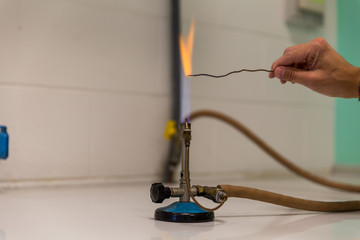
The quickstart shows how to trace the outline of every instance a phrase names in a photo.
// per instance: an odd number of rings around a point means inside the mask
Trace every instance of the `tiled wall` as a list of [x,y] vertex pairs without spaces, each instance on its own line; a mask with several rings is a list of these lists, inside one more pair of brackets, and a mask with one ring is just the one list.
[[10,159],[0,162],[0,180],[9,180],[74,178],[93,177],[152,175],[159,172],[160,164],[166,156],[168,143],[162,136],[164,126],[170,114],[169,85],[169,3],[165,0],[146,1],[142,0],[123,1],[107,0],[98,1],[92,0],[36,0],[32,1],[20,0],[5,0],[0,2],[0,124],[7,125],[10,136]]
[[[233,75],[223,79],[197,78],[192,80],[192,110],[203,109],[212,109],[220,111],[238,119],[285,156],[305,168],[315,171],[326,171],[333,165],[334,159],[333,149],[334,145],[334,103],[332,99],[317,94],[299,85],[281,85],[278,80],[268,78],[266,73],[244,73]],[[322,27],[308,27],[288,26],[285,21],[286,0],[256,0],[196,1],[184,0],[183,5],[183,28],[185,34],[192,19],[195,23],[195,37],[193,59],[194,73],[206,72],[216,74],[220,74],[243,68],[270,68],[273,61],[281,56],[286,47],[311,40],[317,37],[324,37],[335,47],[336,23],[336,2],[332,0],[326,1],[325,21]],[[217,120],[199,119],[192,122],[193,134],[191,170],[196,173],[221,172],[246,172],[281,171],[283,168],[241,135]]]
[[[164,126],[170,115],[169,46],[169,0],[100,1],[90,0],[2,0],[0,6],[0,123],[8,126],[10,137],[10,158],[0,163],[0,180],[14,180],[105,177],[116,176],[127,177],[154,176],[159,173],[167,152],[168,142],[162,138]],[[265,73],[249,74],[245,73],[220,80],[200,78],[192,81],[192,110],[204,108],[220,110],[242,121],[286,156],[306,167],[325,169],[333,164],[333,100],[313,93],[297,85],[280,85],[278,81],[268,79]],[[335,7],[333,1],[328,1],[325,26],[317,29],[305,29],[289,27],[284,23],[285,0],[199,1],[182,0],[183,29],[186,33],[191,18],[195,20],[194,71],[220,73],[244,67],[252,68],[269,67],[274,59],[281,55],[285,47],[323,35],[334,45]],[[193,121],[192,173],[208,172],[255,171],[282,169],[251,143],[228,127],[212,120]]]

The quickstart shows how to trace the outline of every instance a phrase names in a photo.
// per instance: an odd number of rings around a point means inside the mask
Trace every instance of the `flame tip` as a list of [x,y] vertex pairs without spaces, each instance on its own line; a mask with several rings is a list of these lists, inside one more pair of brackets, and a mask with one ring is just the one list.
[[184,72],[186,77],[190,77],[188,76],[191,75],[192,71],[192,54],[193,50],[194,30],[194,22],[192,22],[191,25],[189,33],[186,39],[181,35],[179,37],[180,53]]

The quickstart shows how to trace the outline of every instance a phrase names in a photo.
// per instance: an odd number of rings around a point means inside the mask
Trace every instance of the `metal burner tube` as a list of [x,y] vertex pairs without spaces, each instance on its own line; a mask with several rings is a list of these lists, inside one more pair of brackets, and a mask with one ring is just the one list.
[[183,202],[190,202],[190,195],[186,184],[185,173],[187,173],[190,179],[189,164],[189,152],[191,136],[191,126],[186,119],[184,124],[182,124],[183,134],[183,149],[182,156],[181,173],[180,184],[180,188],[184,190],[184,194],[180,197],[180,201]]
[[[189,147],[185,147],[185,151],[183,153],[182,162],[182,166],[180,184],[180,188],[184,190],[184,194],[180,197],[180,201],[183,202],[190,202],[190,196],[188,191],[187,188],[185,176],[185,172],[186,170],[189,175],[189,168],[185,168],[189,166]],[[184,163],[187,161],[187,164]]]

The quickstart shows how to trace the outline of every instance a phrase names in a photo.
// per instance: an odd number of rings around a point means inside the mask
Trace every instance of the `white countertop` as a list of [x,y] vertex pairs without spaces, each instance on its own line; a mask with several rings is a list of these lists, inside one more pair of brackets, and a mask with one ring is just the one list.
[[[13,240],[36,239],[66,240],[133,239],[164,240],[177,239],[219,239],[223,240],[254,239],[360,239],[360,212],[342,213],[312,213],[244,199],[229,199],[225,206],[215,213],[215,221],[206,223],[172,223],[156,221],[153,217],[156,208],[168,205],[178,199],[166,199],[163,204],[155,204],[151,202],[149,195],[150,183],[126,183],[107,186],[94,186],[5,190],[0,193],[0,240]],[[348,200],[360,199],[360,194],[341,192],[321,187],[297,178],[283,179],[238,180],[217,182],[206,181],[204,184],[216,185],[220,183],[239,184],[260,188],[294,196],[322,200]],[[208,206],[214,206],[210,201],[201,201]]]

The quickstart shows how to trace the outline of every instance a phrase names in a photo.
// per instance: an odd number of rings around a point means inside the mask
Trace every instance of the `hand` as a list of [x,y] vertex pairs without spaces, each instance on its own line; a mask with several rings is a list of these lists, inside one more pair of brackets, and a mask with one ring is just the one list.
[[314,91],[327,96],[346,98],[357,98],[360,81],[360,69],[350,64],[339,54],[322,38],[318,38],[308,43],[302,44],[287,48],[281,57],[273,63],[271,69],[275,72],[269,73],[270,78],[278,77],[283,84],[287,82],[298,83],[303,85],[313,90]]

